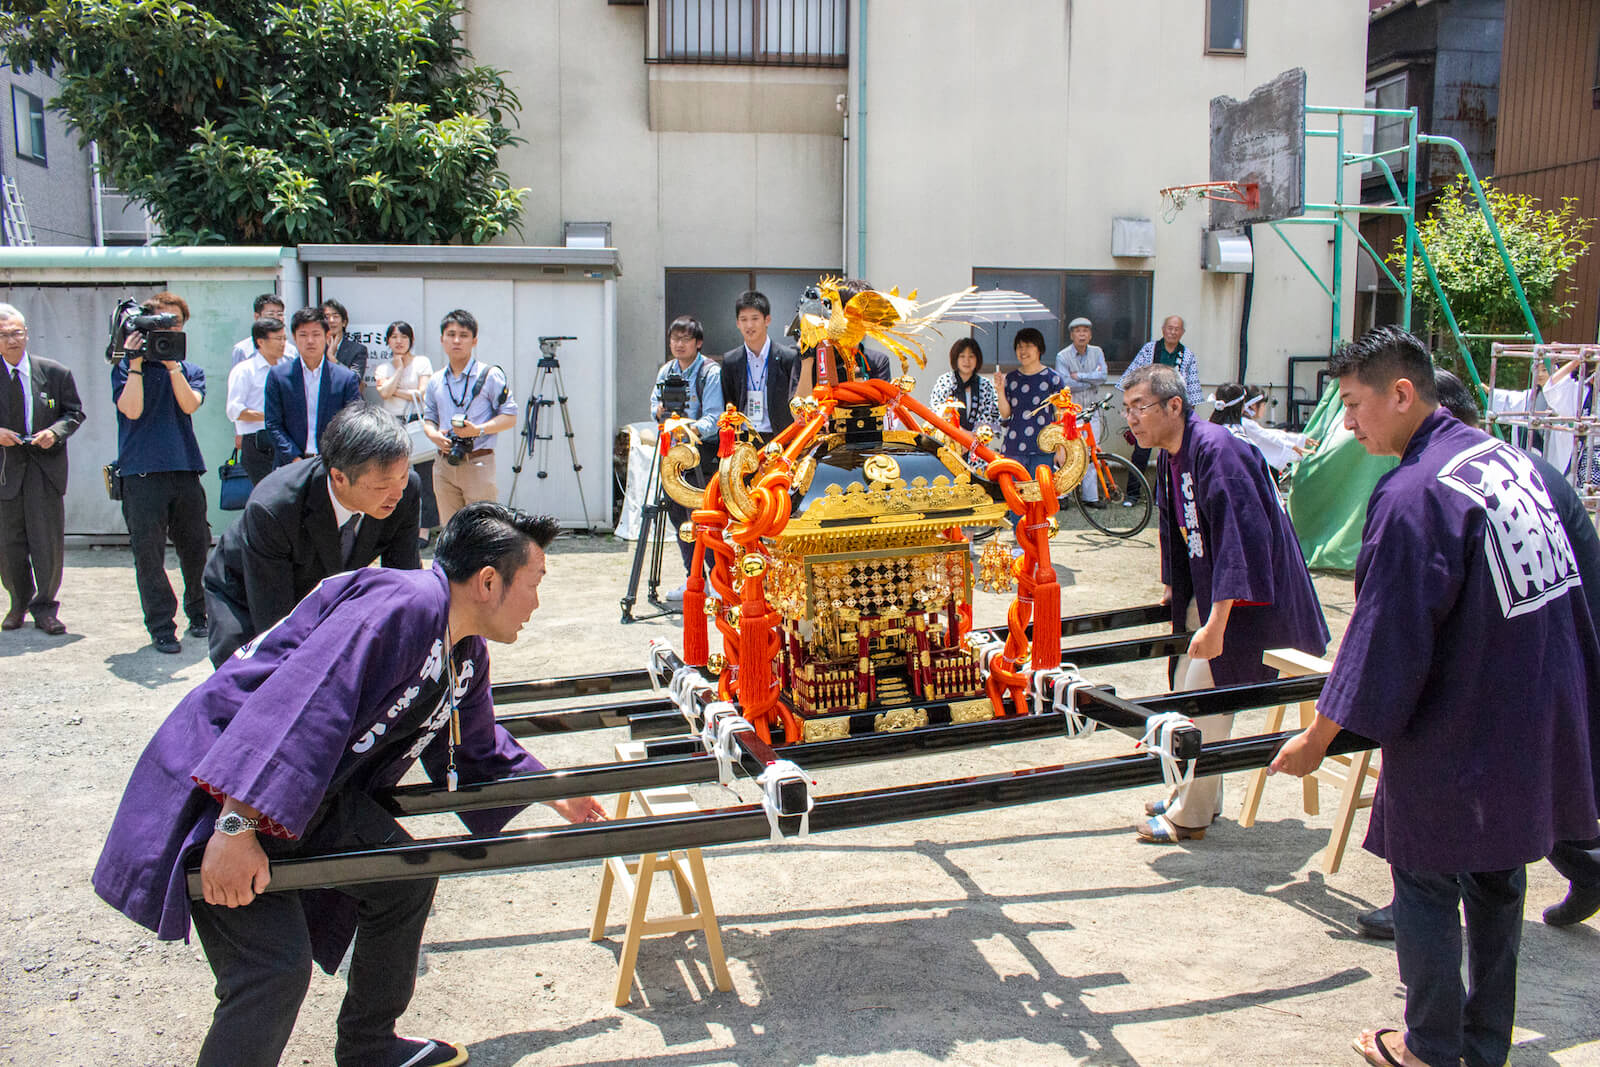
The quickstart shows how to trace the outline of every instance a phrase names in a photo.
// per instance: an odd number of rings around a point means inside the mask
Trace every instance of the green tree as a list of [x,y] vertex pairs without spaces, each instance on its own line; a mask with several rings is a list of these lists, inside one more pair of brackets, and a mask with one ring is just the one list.
[[103,172],[109,182],[146,204],[173,243],[295,244],[304,242],[479,243],[516,228],[527,189],[513,188],[498,165],[498,149],[517,140],[507,126],[520,104],[499,70],[473,64],[451,19],[462,11],[458,0],[311,0],[275,4],[258,0],[216,0],[198,5],[174,0],[7,0],[0,8],[0,55],[15,69],[52,70],[62,89],[53,101],[83,142],[98,142]]
[[[1429,215],[1418,224],[1418,236],[1435,268],[1439,283],[1463,334],[1525,334],[1527,324],[1487,224],[1464,175],[1440,193]],[[1544,210],[1532,196],[1506,193],[1485,179],[1481,184],[1540,331],[1546,335],[1572,312],[1574,287],[1566,275],[1590,246],[1583,237],[1595,220],[1577,216],[1575,198],[1565,198],[1559,211]],[[1413,306],[1431,331],[1449,331],[1439,301],[1419,257],[1413,264]],[[1481,378],[1487,379],[1490,341],[1471,341],[1467,343]],[[1397,274],[1405,263],[1403,236],[1387,259]],[[1502,385],[1519,386],[1518,375],[1501,368]]]

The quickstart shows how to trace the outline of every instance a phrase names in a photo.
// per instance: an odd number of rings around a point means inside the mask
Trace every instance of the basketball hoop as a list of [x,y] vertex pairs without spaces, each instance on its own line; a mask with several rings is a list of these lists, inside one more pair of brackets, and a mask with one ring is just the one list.
[[1160,189],[1159,194],[1164,199],[1163,220],[1171,224],[1191,199],[1206,199],[1241,205],[1251,210],[1259,209],[1260,203],[1259,183],[1254,182],[1240,182],[1231,180],[1187,184]]

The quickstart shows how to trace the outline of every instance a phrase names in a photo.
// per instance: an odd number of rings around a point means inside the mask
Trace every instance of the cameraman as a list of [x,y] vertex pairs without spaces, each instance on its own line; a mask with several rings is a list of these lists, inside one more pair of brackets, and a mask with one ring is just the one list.
[[510,396],[504,373],[499,367],[481,365],[474,357],[479,334],[477,320],[470,312],[456,308],[441,320],[441,345],[449,366],[429,380],[424,391],[423,422],[428,438],[439,448],[441,461],[433,464],[433,483],[441,525],[447,525],[453,514],[470,503],[497,500],[495,449],[499,433],[515,426],[518,407]]
[[[725,407],[719,366],[701,354],[704,336],[703,327],[696,317],[684,315],[675,319],[669,327],[668,342],[672,357],[660,368],[651,396],[651,410],[658,424],[674,414],[694,420],[694,430],[700,435],[702,463],[699,471],[690,473],[691,484],[704,485],[704,477],[715,469],[718,438],[717,419]],[[677,530],[689,517],[689,510],[667,497],[665,501],[667,515],[672,521],[670,532],[677,542],[687,572],[692,562],[693,544],[676,537]],[[667,594],[667,601],[681,602],[686,589],[686,581]]]
[[[118,465],[122,494],[122,511],[129,532],[145,625],[158,652],[173,654],[181,650],[175,626],[176,599],[165,569],[165,547],[169,536],[176,550],[184,585],[183,605],[191,636],[204,637],[208,633],[202,577],[210,542],[206,495],[199,477],[206,468],[193,429],[191,414],[201,406],[205,392],[204,370],[182,359],[148,359],[142,354],[155,343],[134,330],[124,339],[122,356],[111,368],[111,385],[118,418]],[[147,313],[176,315],[177,324],[158,328],[158,332],[181,332],[190,314],[187,303],[173,292],[156,293],[144,306]]]

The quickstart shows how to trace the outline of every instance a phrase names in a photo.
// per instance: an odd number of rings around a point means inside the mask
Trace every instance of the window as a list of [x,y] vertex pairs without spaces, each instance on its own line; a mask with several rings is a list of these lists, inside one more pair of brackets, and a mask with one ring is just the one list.
[[741,293],[753,289],[763,293],[772,305],[771,335],[781,337],[791,321],[803,290],[825,275],[839,275],[839,269],[667,269],[665,281],[665,313],[661,337],[661,361],[666,360],[666,328],[675,317],[688,314],[700,319],[705,331],[704,352],[719,355],[736,347],[742,340],[735,324],[734,304]]
[[[1371,118],[1366,136],[1366,152],[1374,153],[1406,148],[1409,142],[1409,122],[1405,116],[1380,116]],[[1375,81],[1366,88],[1365,107],[1379,109],[1408,109],[1408,72],[1403,71]],[[1386,155],[1384,159],[1395,173],[1397,181],[1404,187],[1404,175],[1408,166],[1407,153],[1402,151]],[[1375,161],[1369,161],[1363,168],[1364,175],[1381,175],[1382,169]]]
[[44,106],[41,98],[19,87],[13,86],[12,94],[15,136],[18,157],[42,164],[46,163],[46,154]]
[[985,352],[986,366],[993,367],[997,350],[1006,365],[1014,365],[1013,340],[1018,329],[1029,325],[1040,330],[1046,342],[1045,364],[1053,367],[1055,353],[1065,346],[1064,323],[1081,315],[1094,322],[1092,343],[1102,348],[1112,371],[1125,369],[1144,342],[1151,339],[1153,273],[1145,272],[1030,270],[997,268],[974,268],[972,281],[980,290],[999,287],[1032,295],[1057,315],[1052,321],[974,327],[972,332]]
[[657,0],[659,39],[654,62],[829,67],[847,66],[848,0]]
[[1207,0],[1206,13],[1206,53],[1214,53],[1243,55],[1246,48],[1246,0]]

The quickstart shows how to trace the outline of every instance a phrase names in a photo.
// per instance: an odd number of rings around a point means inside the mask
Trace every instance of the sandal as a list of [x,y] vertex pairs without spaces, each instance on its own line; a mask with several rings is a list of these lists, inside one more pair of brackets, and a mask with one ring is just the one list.
[[1136,826],[1136,832],[1141,842],[1152,844],[1173,844],[1186,840],[1202,840],[1207,832],[1205,827],[1194,828],[1186,827],[1173,823],[1164,815],[1158,815]]
[[1146,815],[1151,817],[1160,816],[1165,814],[1170,802],[1169,798],[1145,802],[1144,811]]
[[1382,1028],[1371,1032],[1372,1047],[1377,1051],[1377,1057],[1367,1050],[1364,1040],[1368,1035],[1366,1031],[1351,1040],[1351,1046],[1364,1060],[1375,1067],[1405,1067],[1404,1058],[1406,1051],[1403,1038],[1400,1044],[1400,1056],[1396,1056],[1384,1040],[1385,1035],[1398,1034],[1398,1030],[1394,1028]]

